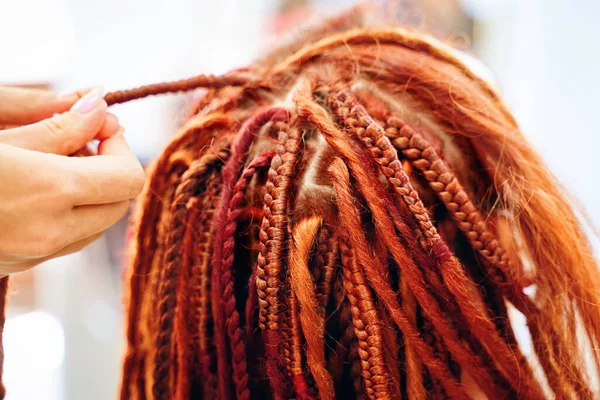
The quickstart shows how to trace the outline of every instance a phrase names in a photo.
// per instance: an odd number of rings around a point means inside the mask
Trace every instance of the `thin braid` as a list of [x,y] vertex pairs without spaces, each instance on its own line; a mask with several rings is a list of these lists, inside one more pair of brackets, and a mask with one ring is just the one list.
[[[466,366],[472,373],[477,372],[477,376],[489,393],[507,393],[506,389],[496,384],[478,356],[459,339],[457,334],[449,322],[449,317],[443,313],[436,301],[427,288],[418,268],[411,259],[397,237],[385,233],[394,231],[394,227],[385,210],[382,198],[373,191],[369,176],[362,166],[363,162],[347,144],[348,138],[328,120],[328,116],[324,109],[312,101],[298,98],[298,105],[299,113],[306,116],[324,135],[332,147],[345,157],[352,171],[357,177],[357,182],[377,222],[375,226],[398,265],[406,272],[406,276],[417,299],[427,313],[428,312],[447,344],[449,349],[462,365]],[[396,295],[388,283],[380,278],[381,271],[374,271],[366,276],[373,286],[377,288],[379,296],[385,296],[387,305],[397,305]],[[449,387],[453,379],[444,371],[444,378]],[[406,322],[406,315],[402,312],[402,319]],[[368,251],[363,258],[368,258]],[[448,370],[445,365],[442,370]],[[435,368],[440,367],[437,362]],[[343,210],[339,214],[344,215]],[[428,360],[432,361],[433,356]]]
[[176,291],[177,295],[177,300],[175,308],[174,323],[175,328],[174,330],[175,340],[173,344],[173,353],[177,355],[177,377],[175,383],[175,394],[174,399],[179,400],[185,400],[189,398],[190,392],[190,365],[193,361],[192,342],[190,326],[186,319],[190,312],[190,281],[193,253],[191,249],[193,246],[193,238],[195,231],[193,223],[196,222],[198,213],[198,198],[193,196],[188,203],[188,212],[185,219],[185,230],[181,249],[182,265]]
[[259,306],[259,326],[263,333],[267,363],[267,370],[274,392],[275,399],[282,398],[285,387],[284,377],[281,376],[278,349],[279,344],[280,294],[283,254],[283,248],[286,232],[288,193],[291,187],[291,179],[295,172],[295,167],[299,157],[300,145],[299,147],[300,131],[296,128],[290,128],[288,124],[280,122],[273,125],[278,132],[280,147],[278,153],[273,158],[268,174],[268,179],[265,185],[264,208],[264,215],[259,235],[260,241],[257,262],[257,277],[256,282]]
[[[389,371],[390,377],[388,384],[391,396],[394,398],[401,396],[401,385],[399,353],[400,349],[396,335],[396,329],[388,311],[382,303],[378,301],[377,308],[382,324],[381,328],[384,347],[384,359]],[[372,255],[383,268],[381,269],[389,276],[392,283],[395,279],[391,275],[390,267],[389,253],[385,245],[376,234],[373,239],[373,243],[371,251]]]
[[[472,282],[466,277],[459,262],[451,253],[437,232],[416,192],[412,187],[398,160],[395,150],[385,135],[383,129],[367,114],[366,110],[356,102],[356,98],[349,91],[343,91],[337,94],[338,99],[347,103],[346,107],[352,104],[351,117],[345,121],[347,128],[352,128],[364,145],[371,151],[383,174],[389,179],[390,183],[399,194],[413,212],[427,238],[431,241],[432,247],[434,252],[442,264],[440,268],[445,281],[450,290],[457,299],[462,310],[465,314],[471,316],[466,318],[476,337],[490,348],[494,349],[493,356],[497,357],[499,365],[511,367],[501,369],[515,390],[519,390],[524,383],[526,389],[534,392],[533,397],[542,398],[541,389],[533,379],[529,366],[517,347],[508,345],[497,332],[495,326],[485,313],[485,306],[480,299],[475,296],[474,290],[466,291],[462,288],[473,286]],[[525,371],[528,376],[523,377],[520,371]],[[338,109],[339,114],[344,114]]]
[[196,233],[194,251],[194,264],[191,270],[191,317],[193,344],[197,356],[194,375],[194,379],[201,387],[204,398],[216,396],[217,377],[211,369],[214,359],[214,353],[209,330],[209,323],[211,319],[211,300],[209,295],[210,291],[210,261],[213,232],[211,223],[219,200],[222,187],[219,174],[214,173],[208,180],[206,193],[201,198],[202,200],[197,224],[199,228]]
[[390,286],[383,278],[384,274],[373,261],[369,253],[360,222],[354,212],[357,208],[354,204],[353,197],[351,192],[348,171],[345,164],[337,157],[331,164],[329,171],[332,177],[342,223],[347,227],[353,241],[354,251],[360,254],[362,265],[371,284],[382,301],[390,311],[390,315],[404,335],[404,340],[410,342],[415,348],[421,358],[432,374],[439,378],[448,392],[456,399],[464,399],[468,398],[461,385],[451,373],[447,366],[434,356],[433,350],[424,342],[415,326],[410,321],[398,303],[395,293]]
[[334,398],[334,389],[332,379],[326,368],[324,333],[324,324],[319,315],[319,306],[316,296],[316,288],[308,267],[308,257],[315,237],[321,224],[321,217],[309,217],[296,222],[290,239],[289,275],[291,279],[292,289],[298,299],[300,308],[300,321],[307,345],[307,362],[318,389],[321,398],[327,400]]
[[287,315],[288,316],[287,329],[290,344],[289,351],[290,359],[285,361],[289,364],[289,373],[291,376],[295,391],[299,400],[307,400],[311,398],[309,393],[310,389],[303,371],[303,338],[300,317],[299,303],[291,281],[292,277],[289,273],[286,277],[287,281],[286,283]]
[[189,168],[183,176],[181,184],[177,188],[170,212],[171,217],[168,243],[165,254],[165,266],[161,271],[161,283],[159,287],[159,317],[155,359],[154,378],[152,389],[153,394],[156,399],[167,399],[171,395],[172,375],[172,360],[170,356],[173,326],[174,305],[176,301],[176,286],[181,264],[180,250],[185,229],[184,219],[189,198],[196,194],[205,181],[210,170],[217,163],[223,161],[223,156],[227,157],[229,153],[225,150],[212,156],[203,158]]
[[383,355],[383,340],[381,330],[381,322],[378,317],[372,296],[367,286],[363,275],[359,268],[354,252],[346,240],[340,240],[340,249],[346,294],[350,303],[356,335],[358,342],[358,352],[361,362],[361,369],[367,394],[370,399],[387,399],[391,398],[388,385],[390,378]]
[[[215,230],[213,242],[212,278],[213,316],[215,323],[215,338],[227,337],[233,361],[234,375],[237,396],[244,400],[249,398],[248,379],[246,368],[246,355],[239,324],[239,314],[236,307],[231,266],[233,265],[233,248],[236,242],[233,238],[236,226],[233,220],[229,225],[228,212],[233,194],[234,187],[246,153],[258,131],[268,122],[286,120],[290,117],[288,111],[282,108],[273,107],[260,112],[251,117],[241,128],[231,146],[231,156],[222,170],[223,188],[221,202],[214,216]],[[225,340],[218,339],[217,343],[219,384],[220,397],[225,400],[230,397],[229,388],[230,383]],[[229,263],[227,270],[223,266],[225,262]],[[228,236],[234,240],[228,241]]]
[[[355,394],[357,400],[366,400],[367,397],[363,383],[361,371],[361,360],[360,360],[358,347],[359,345],[355,335],[354,334],[351,336],[351,340],[348,352],[348,362],[350,366],[349,373],[350,378],[352,382]],[[352,331],[354,331],[354,326],[351,322]]]
[[323,259],[321,262],[321,274],[318,287],[317,298],[321,308],[321,314],[324,318],[333,286],[333,284],[336,274],[336,266],[338,259],[339,247],[335,233],[330,233],[330,229],[322,227],[319,239],[319,244],[318,253]]
[[299,327],[294,333],[294,325],[299,326],[299,320],[297,320],[297,309],[290,306],[290,303],[295,302],[296,299],[289,300],[294,295],[289,284],[287,275],[286,274],[285,289],[285,301],[282,305],[280,310],[281,316],[280,320],[281,342],[281,352],[283,360],[281,360],[283,363],[287,374],[286,378],[292,375],[292,368],[294,356],[294,352],[298,348],[294,348],[293,340],[299,338]]

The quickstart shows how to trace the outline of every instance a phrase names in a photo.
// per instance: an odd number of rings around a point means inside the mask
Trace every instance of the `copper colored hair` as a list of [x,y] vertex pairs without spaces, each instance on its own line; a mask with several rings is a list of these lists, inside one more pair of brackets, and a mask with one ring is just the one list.
[[[192,116],[155,161],[136,211],[127,279],[127,342],[121,386],[121,399],[346,398],[369,399],[476,398],[597,398],[600,364],[599,268],[570,199],[523,136],[511,114],[491,87],[468,69],[449,48],[432,39],[402,28],[353,28],[362,10],[358,9],[305,33],[304,40],[289,43],[248,67],[222,76],[203,76],[107,94],[109,105],[159,93],[205,88],[208,94],[193,108]],[[523,314],[531,344],[515,333],[515,317]]]

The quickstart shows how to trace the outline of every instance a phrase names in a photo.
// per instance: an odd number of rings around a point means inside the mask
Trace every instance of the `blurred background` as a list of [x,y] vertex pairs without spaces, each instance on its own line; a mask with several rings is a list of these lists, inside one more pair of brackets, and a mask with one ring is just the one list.
[[[64,91],[99,85],[110,91],[203,73],[220,73],[245,64],[264,52],[275,36],[298,29],[301,22],[340,11],[354,3],[350,1],[268,0],[257,1],[231,0],[207,1],[191,0],[0,0],[0,84],[32,86]],[[598,177],[600,158],[595,154],[600,144],[600,131],[596,120],[600,82],[593,77],[600,66],[599,28],[600,0],[400,0],[388,2],[388,17],[429,32],[481,60],[477,68],[497,86],[526,133],[569,192],[577,197],[594,223],[600,223]],[[9,399],[90,400],[116,398],[123,340],[122,315],[122,285],[124,242],[126,223],[125,219],[89,248],[77,254],[52,261],[28,273],[11,278],[8,314],[5,330],[5,379]],[[127,130],[126,138],[144,164],[153,158],[176,131],[191,95],[148,99],[112,108]]]

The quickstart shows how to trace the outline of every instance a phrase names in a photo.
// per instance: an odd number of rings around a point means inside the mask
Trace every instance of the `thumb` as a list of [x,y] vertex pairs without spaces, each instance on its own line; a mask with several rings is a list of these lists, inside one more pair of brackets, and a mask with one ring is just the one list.
[[88,93],[75,103],[69,112],[63,113],[30,125],[0,131],[0,143],[11,145],[35,151],[64,155],[71,155],[83,147],[99,133],[105,122],[107,115],[107,105],[102,96],[102,89],[94,89]]

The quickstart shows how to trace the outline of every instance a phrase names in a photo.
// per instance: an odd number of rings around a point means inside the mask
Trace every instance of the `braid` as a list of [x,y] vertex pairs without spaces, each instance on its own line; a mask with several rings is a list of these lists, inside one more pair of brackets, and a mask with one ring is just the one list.
[[390,379],[383,356],[383,340],[381,330],[381,324],[378,318],[372,297],[366,285],[364,277],[358,268],[357,261],[352,250],[344,239],[340,243],[340,247],[344,276],[344,283],[348,299],[352,308],[353,323],[358,343],[358,353],[367,394],[370,399],[391,398],[388,383]]
[[321,275],[319,281],[317,297],[318,297],[318,302],[321,306],[321,315],[325,315],[325,311],[328,303],[336,273],[336,266],[338,258],[338,253],[339,249],[335,233],[331,234],[329,229],[322,226],[319,238],[319,246],[317,256],[321,258],[320,260],[315,259],[315,263],[317,266],[321,266]]
[[201,198],[201,210],[196,224],[199,228],[196,232],[194,251],[194,264],[191,270],[190,284],[191,288],[190,305],[191,311],[192,336],[194,341],[193,346],[196,356],[194,378],[196,384],[200,386],[204,397],[215,396],[217,378],[212,369],[214,354],[210,341],[209,323],[211,319],[211,301],[209,296],[210,290],[210,260],[213,231],[211,223],[222,189],[218,174],[214,173],[207,179],[207,191]]
[[263,332],[267,362],[267,369],[276,397],[283,396],[285,381],[280,375],[280,366],[278,351],[280,331],[280,308],[279,289],[281,285],[283,246],[286,229],[286,208],[288,204],[288,193],[298,158],[300,132],[295,128],[289,129],[288,124],[281,122],[273,124],[278,133],[280,145],[279,153],[274,156],[268,174],[268,179],[265,186],[266,192],[264,198],[264,216],[260,233],[260,249],[257,265],[257,277],[256,282],[258,294],[259,310],[259,326]]

